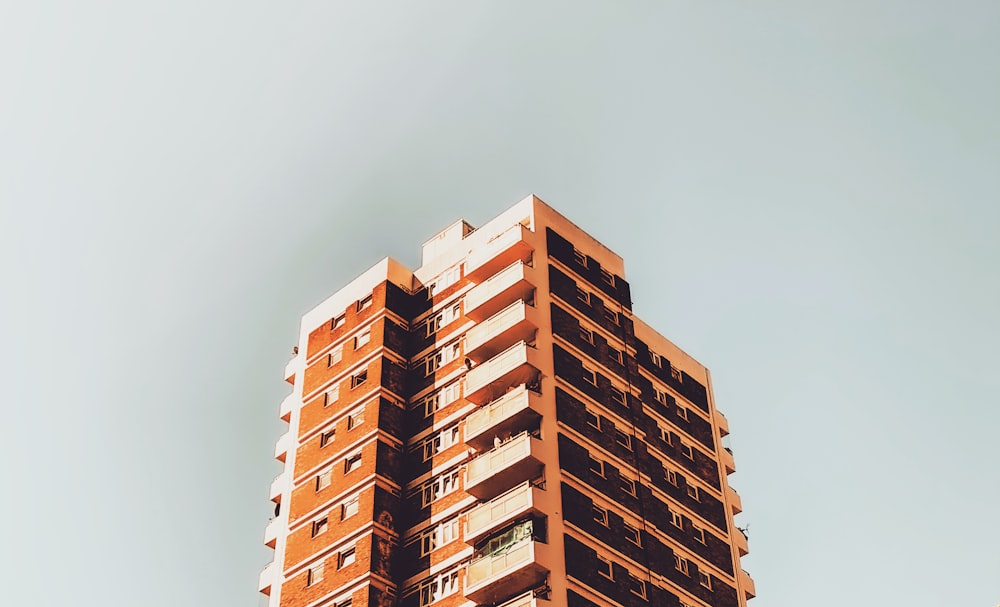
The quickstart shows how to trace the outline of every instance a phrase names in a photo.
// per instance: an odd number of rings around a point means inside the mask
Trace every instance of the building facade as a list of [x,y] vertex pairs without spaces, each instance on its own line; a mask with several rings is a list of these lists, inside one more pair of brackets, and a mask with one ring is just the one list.
[[261,573],[259,587],[270,607],[453,607],[479,605],[514,607],[743,607],[755,593],[752,579],[739,566],[748,544],[733,522],[741,501],[726,479],[735,470],[732,454],[722,445],[729,426],[714,404],[708,370],[633,315],[622,259],[533,195],[477,229],[460,220],[423,245],[421,267],[412,271],[386,258],[303,317],[296,353],[284,372],[294,391],[281,403],[279,415],[289,429],[277,442],[275,457],[285,465],[269,490],[276,514],[265,530],[265,544],[274,549],[274,559]]

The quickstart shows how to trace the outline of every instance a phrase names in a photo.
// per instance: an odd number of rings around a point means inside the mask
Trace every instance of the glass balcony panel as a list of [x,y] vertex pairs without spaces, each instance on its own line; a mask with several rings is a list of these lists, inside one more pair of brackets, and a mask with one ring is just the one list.
[[525,385],[520,385],[499,398],[475,411],[465,419],[465,443],[479,450],[488,449],[495,436],[515,435],[536,426],[542,415],[541,408],[540,395],[527,389]]
[[472,561],[467,567],[465,582],[465,596],[476,603],[492,603],[513,593],[530,589],[542,583],[549,569],[543,564],[547,561],[546,545],[529,538],[508,547],[504,551]]
[[517,261],[470,290],[466,295],[464,301],[465,306],[464,314],[474,321],[479,322],[487,318],[514,301],[528,298],[537,282],[534,269],[520,261]]
[[471,328],[466,335],[465,355],[476,363],[481,363],[519,341],[530,341],[538,327],[539,321],[537,308],[528,305],[523,301],[516,301],[484,321]]
[[520,342],[471,369],[466,375],[465,384],[465,398],[471,402],[482,405],[506,393],[509,388],[518,384],[529,383],[535,379],[538,373],[540,355],[534,347],[528,345],[524,342]]
[[469,462],[466,469],[465,488],[466,492],[482,500],[491,499],[520,483],[535,478],[541,473],[542,463],[537,455],[540,441],[532,438],[529,434],[524,433],[503,443]]
[[478,506],[469,512],[465,521],[464,538],[467,543],[474,544],[493,531],[515,519],[528,514],[540,513],[534,505],[538,503],[539,497],[537,493],[542,490],[532,486],[529,482],[524,482],[513,489],[500,495],[488,502]]
[[531,257],[533,248],[529,240],[533,233],[521,224],[517,224],[490,239],[485,245],[476,248],[468,257],[466,263],[466,276],[474,282],[479,283],[484,281],[505,267],[518,260],[527,262]]

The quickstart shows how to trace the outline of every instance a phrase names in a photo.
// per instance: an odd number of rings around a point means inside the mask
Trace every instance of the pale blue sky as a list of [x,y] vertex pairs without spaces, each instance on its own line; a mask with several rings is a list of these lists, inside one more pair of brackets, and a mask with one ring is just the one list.
[[421,243],[459,216],[480,224],[533,191],[624,257],[638,314],[712,369],[718,403],[729,418],[738,471],[729,480],[742,494],[752,553],[742,561],[757,581],[756,607],[875,605],[992,607],[1000,602],[1000,458],[997,454],[1000,317],[1000,2],[549,2],[96,2],[8,2],[0,7],[0,228],[3,460],[1,604],[41,606],[256,606],[256,575],[270,557],[260,540],[268,516],[278,404],[289,390],[280,378],[303,313],[387,253],[413,266]]

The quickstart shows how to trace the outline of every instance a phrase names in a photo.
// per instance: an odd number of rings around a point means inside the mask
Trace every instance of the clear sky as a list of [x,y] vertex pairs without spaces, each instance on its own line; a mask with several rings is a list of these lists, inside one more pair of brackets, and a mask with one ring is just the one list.
[[1000,456],[996,453],[1000,414],[1000,3],[993,1],[526,2],[137,1],[40,2],[0,5],[0,320],[3,483],[1,604],[15,606],[257,606],[256,575],[270,557],[260,538],[268,518],[278,404],[290,389],[281,379],[302,314],[387,253],[413,266],[422,242],[461,216],[478,225],[533,191],[624,257],[638,314],[712,369],[718,406],[729,416],[738,471],[729,480],[742,494],[752,553],[742,561],[756,579],[755,607],[878,605],[992,607],[1000,602]]

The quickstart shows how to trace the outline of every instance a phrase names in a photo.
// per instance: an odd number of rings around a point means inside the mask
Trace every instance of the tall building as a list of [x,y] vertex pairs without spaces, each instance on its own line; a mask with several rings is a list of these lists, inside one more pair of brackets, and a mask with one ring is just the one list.
[[304,316],[295,353],[284,374],[295,389],[279,406],[289,431],[278,440],[275,455],[285,466],[269,490],[276,512],[264,535],[275,556],[259,577],[270,607],[453,607],[479,605],[512,607],[673,606],[743,607],[754,594],[754,582],[739,566],[748,544],[733,522],[741,501],[727,481],[735,462],[722,440],[729,433],[726,419],[715,407],[708,370],[633,315],[622,259],[533,195],[477,229],[459,220],[423,245],[421,267],[412,271],[387,257]]

